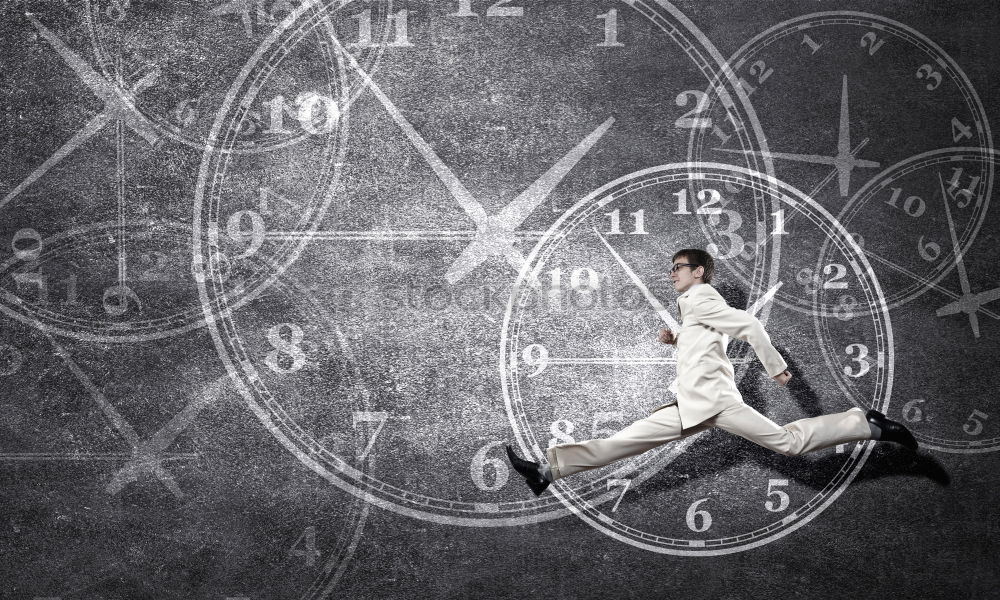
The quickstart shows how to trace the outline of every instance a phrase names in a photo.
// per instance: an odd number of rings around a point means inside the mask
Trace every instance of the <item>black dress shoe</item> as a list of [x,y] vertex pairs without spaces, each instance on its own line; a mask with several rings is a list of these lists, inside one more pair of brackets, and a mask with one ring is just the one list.
[[882,413],[871,408],[866,414],[867,420],[881,429],[881,435],[878,441],[889,441],[898,443],[913,451],[917,450],[918,444],[909,430],[902,424],[889,419]]
[[547,488],[550,482],[543,477],[539,470],[539,463],[522,459],[515,454],[509,443],[506,447],[508,457],[514,469],[525,478],[527,484],[534,494],[538,496]]

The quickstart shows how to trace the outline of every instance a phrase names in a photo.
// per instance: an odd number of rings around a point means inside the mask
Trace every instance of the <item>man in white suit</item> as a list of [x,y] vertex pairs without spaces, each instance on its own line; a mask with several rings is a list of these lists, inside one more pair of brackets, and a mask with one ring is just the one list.
[[745,403],[736,386],[733,367],[723,345],[724,335],[749,342],[767,373],[782,386],[793,377],[758,319],[745,311],[730,307],[710,283],[714,270],[714,261],[710,254],[701,249],[683,249],[673,255],[671,277],[675,290],[679,292],[680,331],[660,330],[659,341],[677,346],[677,400],[658,406],[649,416],[606,438],[554,445],[546,450],[547,463],[541,464],[519,458],[509,444],[506,451],[511,462],[537,497],[553,481],[581,471],[597,468],[713,427],[718,427],[782,454],[792,456],[848,442],[871,439],[900,443],[914,451],[918,444],[906,427],[873,409],[868,411],[855,407],[843,412],[802,419],[780,426]]

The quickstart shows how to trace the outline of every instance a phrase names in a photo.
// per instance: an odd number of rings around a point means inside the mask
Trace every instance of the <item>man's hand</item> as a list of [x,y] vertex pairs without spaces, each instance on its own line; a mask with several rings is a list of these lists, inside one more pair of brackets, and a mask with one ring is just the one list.
[[779,383],[779,384],[783,386],[787,384],[787,383],[792,377],[791,373],[787,369],[772,378]]
[[658,338],[661,343],[668,344],[676,344],[677,339],[677,335],[669,329],[660,329]]

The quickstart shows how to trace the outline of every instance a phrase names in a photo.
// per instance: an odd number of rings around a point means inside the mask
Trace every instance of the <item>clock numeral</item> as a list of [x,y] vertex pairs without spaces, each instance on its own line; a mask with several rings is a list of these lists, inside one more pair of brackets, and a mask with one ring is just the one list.
[[832,274],[835,269],[837,273],[832,278],[828,279],[824,282],[823,289],[846,289],[849,284],[845,281],[837,281],[846,277],[847,270],[844,265],[837,263],[830,263],[825,265],[823,270],[824,274],[828,275]]
[[[707,531],[712,526],[712,515],[706,510],[702,509],[698,510],[698,505],[710,499],[706,497],[698,500],[690,505],[686,513],[685,520],[687,525],[690,530],[699,533]],[[701,525],[697,525],[697,520],[700,516],[701,521]]]
[[621,493],[612,508],[611,512],[615,512],[628,489],[630,487],[631,479],[625,479],[615,478],[607,480],[607,489],[611,489],[613,487],[622,487]]
[[845,349],[845,353],[849,356],[856,351],[858,355],[855,357],[851,357],[851,360],[858,363],[858,368],[857,373],[853,371],[850,365],[843,367],[844,374],[850,377],[855,378],[861,377],[869,371],[871,366],[871,361],[867,358],[868,354],[868,348],[865,344],[857,343],[851,343]]
[[130,307],[130,301],[133,302],[138,310],[142,311],[142,304],[138,296],[130,287],[123,283],[117,283],[105,289],[102,298],[102,304],[105,311],[109,316],[120,317],[127,313]]
[[[578,267],[573,269],[570,275],[570,287],[571,291],[581,291],[587,293],[600,289],[599,273],[588,267]],[[562,277],[563,273],[562,269],[558,267],[549,271],[551,279],[550,295],[557,295],[562,293]]]
[[[493,441],[481,447],[474,455],[470,465],[470,477],[479,490],[490,492],[497,491],[504,487],[509,479],[510,472],[506,461],[496,457],[488,457],[490,451],[503,445],[501,441]],[[493,475],[492,484],[487,483],[486,470],[487,466],[491,468]]]
[[356,430],[359,422],[374,423],[378,424],[371,436],[369,441],[365,448],[356,459],[363,462],[367,457],[373,446],[379,434],[388,420],[390,414],[386,411],[354,411],[352,414],[352,426]]
[[675,127],[681,128],[696,129],[707,128],[712,126],[712,119],[708,117],[697,116],[708,108],[709,102],[708,96],[704,91],[698,90],[684,90],[677,95],[675,101],[677,106],[683,108],[688,105],[689,99],[693,99],[695,103],[694,108],[684,114],[675,121]]
[[942,75],[929,64],[923,64],[918,69],[915,75],[917,79],[927,79],[928,81],[925,89],[932,90],[938,88],[942,81]]
[[23,286],[33,286],[36,288],[38,304],[48,304],[48,290],[47,279],[41,272],[33,272],[31,273],[16,273],[12,276],[15,282],[15,289],[18,296],[24,296]]
[[[260,214],[252,210],[241,210],[231,215],[227,221],[226,234],[233,242],[238,243],[248,242],[247,249],[233,257],[238,259],[248,258],[257,252],[263,244],[265,231],[264,221]],[[243,229],[244,220],[249,220],[250,229]]]
[[[372,17],[373,9],[369,9],[351,16],[359,21],[358,32],[358,41],[349,43],[348,48],[367,48],[378,47],[379,43],[373,41],[372,32]],[[402,9],[386,16],[387,22],[394,23],[394,39],[386,45],[389,47],[410,47],[414,45],[408,40],[408,9]]]
[[775,212],[770,214],[775,217],[775,224],[771,234],[774,235],[785,235],[789,233],[784,229],[785,220],[784,217],[784,209],[780,209]]
[[321,553],[316,547],[316,530],[315,526],[307,526],[303,532],[288,551],[288,558],[304,557],[306,566],[314,566]]
[[933,262],[937,260],[941,253],[940,245],[932,241],[925,243],[923,242],[924,236],[920,236],[918,240],[917,247],[919,255],[927,262]]
[[[505,6],[514,0],[499,0],[488,8],[486,14],[487,17],[522,17],[524,14],[524,7],[517,7]],[[459,0],[457,12],[449,14],[449,16],[462,17],[478,17],[479,15],[471,9],[472,0]]]
[[972,139],[971,127],[964,125],[956,116],[951,121],[951,129],[953,137],[953,141],[957,143],[964,138]]
[[767,491],[767,496],[776,496],[778,500],[777,506],[772,498],[765,501],[764,505],[767,510],[771,512],[780,512],[786,510],[790,504],[790,498],[786,492],[778,489],[772,489],[781,486],[789,486],[789,480],[785,479],[769,479]]
[[860,47],[868,47],[868,55],[873,56],[884,44],[886,41],[878,38],[875,32],[868,32],[860,39]]
[[[704,214],[715,215],[722,214],[723,210],[721,207],[712,207],[713,204],[717,204],[724,205],[722,196],[716,189],[701,189],[696,195],[697,199],[705,203],[696,209],[696,214]],[[687,214],[692,214],[687,207],[687,189],[685,188],[673,194],[678,200],[678,209],[672,213],[678,215]]]
[[[289,374],[301,370],[306,363],[306,356],[302,346],[304,338],[304,331],[298,326],[291,323],[281,323],[270,328],[267,333],[267,338],[273,348],[265,357],[265,364],[276,373],[283,374]],[[282,363],[288,364],[289,360],[281,360],[283,356],[290,358],[290,365],[286,368]],[[288,340],[284,339],[287,331]]]
[[[960,183],[963,172],[963,168],[959,167],[952,168],[953,174],[952,178],[948,182],[947,194],[953,199],[957,201],[958,208],[963,208],[967,206],[976,195],[976,191],[981,180],[981,176],[971,176],[969,185],[965,189],[960,189]],[[965,201],[958,201],[959,196],[963,197]]]
[[[42,238],[37,230],[29,228],[22,228],[12,235],[11,246],[16,259],[28,262],[33,262],[39,259],[42,249]],[[20,243],[26,241],[33,242],[25,247]]]
[[983,423],[981,419],[988,419],[988,415],[978,410],[973,411],[963,426],[963,430],[966,434],[974,436],[982,434],[983,429]]
[[595,18],[604,20],[604,41],[596,45],[599,47],[622,47],[625,45],[618,41],[618,10],[613,8]]
[[[925,212],[926,206],[925,202],[918,196],[914,195],[906,197],[902,209],[908,215],[915,218],[920,216]],[[902,193],[902,188],[891,188],[893,192],[892,196],[885,202],[894,208],[898,209],[900,208],[896,203]]]
[[[644,228],[644,209],[639,209],[637,212],[628,213],[634,218],[635,226],[631,234],[636,235],[649,234]],[[620,209],[616,209],[609,213],[604,213],[611,218],[611,230],[606,232],[608,235],[623,234],[620,228]]]
[[549,439],[548,447],[564,443],[574,443],[575,439],[570,434],[574,431],[575,427],[571,421],[564,419],[559,419],[550,424],[550,432],[554,437]]
[[522,352],[522,361],[529,366],[537,367],[535,371],[529,374],[528,377],[534,377],[544,371],[548,364],[548,350],[541,344],[536,344],[527,345]]
[[824,44],[815,42],[808,34],[804,34],[803,39],[800,45],[804,44],[808,46],[811,50],[811,54],[815,54],[822,46]]
[[[768,68],[764,60],[758,60],[749,67],[749,73],[757,77],[757,84],[758,86],[773,74],[774,70],[773,68]],[[740,86],[744,88],[748,96],[752,94],[756,91],[757,87],[752,85],[743,78],[741,77],[739,81]]]
[[920,398],[916,398],[910,400],[905,403],[902,409],[902,414],[904,419],[909,422],[917,422],[925,420],[925,416],[924,412],[918,404],[924,403],[926,399]]
[[839,297],[838,302],[833,311],[834,316],[841,321],[847,321],[853,319],[855,316],[855,310],[859,305],[859,304],[855,297],[850,295],[843,295]]
[[721,214],[713,214],[708,217],[708,221],[711,226],[718,228],[724,213],[728,219],[728,224],[726,228],[722,229],[716,229],[716,233],[726,237],[730,247],[729,252],[723,252],[715,242],[708,244],[706,250],[710,253],[718,260],[728,260],[740,256],[749,260],[750,256],[746,255],[746,244],[743,238],[737,232],[741,227],[743,223],[742,217],[738,212],[726,209],[722,209]]

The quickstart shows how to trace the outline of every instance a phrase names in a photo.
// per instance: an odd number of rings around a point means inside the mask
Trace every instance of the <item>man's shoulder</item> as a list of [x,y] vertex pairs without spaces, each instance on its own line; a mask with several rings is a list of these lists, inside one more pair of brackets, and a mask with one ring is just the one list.
[[719,299],[724,301],[722,296],[714,287],[707,283],[703,283],[694,286],[688,291],[687,296],[688,299],[700,300],[705,299]]

